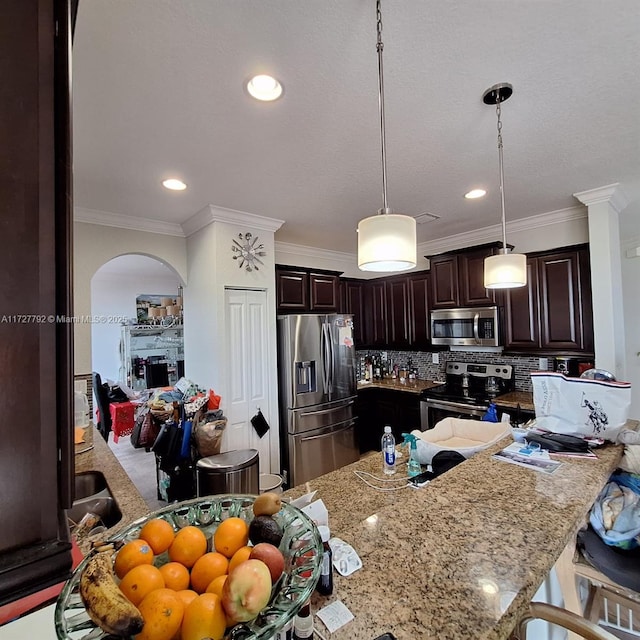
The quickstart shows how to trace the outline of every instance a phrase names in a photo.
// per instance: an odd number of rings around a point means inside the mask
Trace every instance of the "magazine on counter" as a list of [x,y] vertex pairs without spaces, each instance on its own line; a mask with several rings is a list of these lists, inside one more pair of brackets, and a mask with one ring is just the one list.
[[537,471],[548,474],[554,473],[562,464],[560,461],[550,459],[547,452],[533,449],[526,445],[517,442],[510,445],[498,453],[492,456],[494,459],[525,467]]

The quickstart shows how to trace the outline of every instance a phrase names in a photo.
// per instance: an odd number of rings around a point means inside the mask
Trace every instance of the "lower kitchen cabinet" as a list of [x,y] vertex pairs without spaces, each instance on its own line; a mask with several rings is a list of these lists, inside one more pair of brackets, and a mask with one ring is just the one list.
[[375,388],[371,388],[358,391],[356,433],[361,454],[371,450],[381,451],[381,440],[385,425],[390,425],[397,443],[402,443],[402,433],[407,433],[420,428],[420,396],[409,392]]

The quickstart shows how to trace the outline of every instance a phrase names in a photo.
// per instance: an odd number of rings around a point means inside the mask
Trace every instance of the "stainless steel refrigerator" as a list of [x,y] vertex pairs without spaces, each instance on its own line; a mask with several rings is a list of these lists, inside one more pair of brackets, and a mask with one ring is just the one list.
[[356,439],[354,410],[356,397],[355,348],[353,342],[353,321],[351,315],[339,314],[331,315],[304,314],[278,316],[279,394],[282,471],[289,486],[295,486],[353,462],[360,456]]

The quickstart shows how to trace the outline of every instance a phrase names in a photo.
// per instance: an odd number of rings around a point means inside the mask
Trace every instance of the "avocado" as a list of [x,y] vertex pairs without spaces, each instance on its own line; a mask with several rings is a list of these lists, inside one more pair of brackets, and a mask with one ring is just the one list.
[[283,536],[283,530],[276,520],[270,516],[266,515],[261,515],[253,518],[249,526],[249,538],[252,544],[256,545],[261,542],[266,542],[278,547]]

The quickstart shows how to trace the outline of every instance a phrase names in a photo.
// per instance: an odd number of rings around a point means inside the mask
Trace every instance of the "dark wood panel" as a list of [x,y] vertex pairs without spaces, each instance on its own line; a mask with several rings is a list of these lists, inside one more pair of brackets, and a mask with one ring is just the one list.
[[385,347],[387,343],[386,326],[387,328],[386,307],[386,283],[383,281],[375,281],[373,282],[367,282],[364,287],[365,318],[364,327],[364,342],[365,346],[376,347]]
[[494,252],[491,250],[480,250],[475,252],[463,253],[458,256],[460,297],[460,302],[462,306],[478,306],[495,304],[496,299],[495,291],[484,288],[484,262],[485,258]]
[[410,313],[409,296],[409,283],[407,277],[387,279],[386,288],[387,326],[387,346],[394,348],[404,348],[409,347],[411,343],[410,339],[409,318]]
[[580,324],[581,320],[581,314],[579,296],[579,269],[577,251],[566,254],[552,255],[538,259],[538,270],[540,281],[541,327],[541,348],[556,350],[582,350],[582,345]]
[[539,349],[539,330],[540,320],[539,316],[538,295],[537,258],[529,258],[527,262],[527,286],[507,290],[506,294],[505,315],[506,324],[505,331],[505,349],[524,349],[535,350]]
[[445,255],[432,257],[430,263],[432,294],[432,306],[434,309],[443,308],[451,308],[460,306],[458,283],[458,265],[457,256],[453,255]]
[[[0,606],[65,578],[71,563],[69,536],[61,508],[68,502],[74,460],[70,456],[72,437],[72,368],[71,324],[55,321],[60,316],[71,316],[70,238],[71,222],[69,78],[70,21],[69,3],[64,0],[24,0],[3,5],[0,23],[0,138],[4,147],[0,159],[0,228],[4,247],[0,257],[0,290],[4,291],[0,328],[0,386],[3,391],[3,410],[8,422],[3,434],[3,460],[0,469],[3,513],[9,514],[0,528]],[[34,390],[25,402],[25,389]]]
[[352,314],[354,327],[353,334],[356,347],[362,345],[364,341],[364,310],[363,287],[363,283],[359,282],[346,280],[341,283],[344,294],[343,312]]
[[411,346],[418,348],[428,348],[430,345],[430,310],[431,306],[430,297],[431,289],[430,274],[427,272],[409,276],[410,328]]
[[317,311],[335,312],[338,308],[339,294],[339,277],[330,275],[321,275],[312,273],[309,275],[310,295],[310,311]]
[[308,310],[308,301],[309,279],[308,273],[304,272],[286,271],[276,270],[276,277],[277,305],[278,310],[303,312]]

